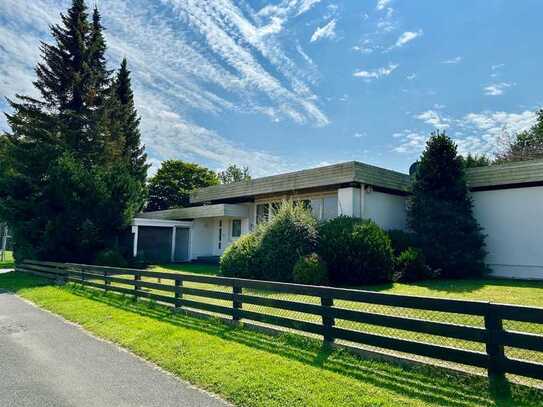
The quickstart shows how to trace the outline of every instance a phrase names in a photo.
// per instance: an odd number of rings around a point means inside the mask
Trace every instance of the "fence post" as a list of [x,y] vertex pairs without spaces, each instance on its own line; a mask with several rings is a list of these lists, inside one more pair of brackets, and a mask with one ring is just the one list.
[[[324,330],[323,337],[325,343],[331,344],[335,341],[332,333],[332,328],[335,323],[335,318],[323,315],[322,318],[322,322]],[[329,297],[324,297],[324,295],[321,299],[321,304],[326,310],[330,310],[333,305],[333,298]]]
[[240,298],[239,297],[242,293],[242,287],[238,286],[235,281],[233,284],[233,321],[240,321],[241,317],[239,314],[238,309],[239,311],[242,307],[242,302]]
[[137,284],[137,282],[141,280],[141,275],[135,274],[134,277],[134,300],[138,301],[137,300],[138,296],[139,287]]
[[107,270],[105,268],[103,274],[104,279],[105,291],[106,293],[108,290],[108,286],[110,285],[110,281],[107,280],[108,274]]
[[175,286],[176,290],[174,293],[175,302],[174,305],[174,310],[181,308],[181,301],[183,297],[182,289],[183,285],[183,281],[180,277],[176,277],[174,281]]
[[485,327],[488,336],[486,344],[486,352],[489,358],[488,375],[491,380],[501,379],[505,378],[505,374],[502,363],[505,358],[504,347],[500,340],[501,333],[503,332],[503,326],[502,319],[497,316],[493,306],[489,303],[484,317]]

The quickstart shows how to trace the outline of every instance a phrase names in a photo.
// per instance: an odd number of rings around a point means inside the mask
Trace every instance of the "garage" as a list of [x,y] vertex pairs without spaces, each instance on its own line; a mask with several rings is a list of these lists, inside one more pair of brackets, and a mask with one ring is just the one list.
[[148,263],[160,263],[185,262],[190,260],[191,232],[192,222],[162,220],[136,219],[133,223],[132,230],[134,241],[134,256],[139,258]]

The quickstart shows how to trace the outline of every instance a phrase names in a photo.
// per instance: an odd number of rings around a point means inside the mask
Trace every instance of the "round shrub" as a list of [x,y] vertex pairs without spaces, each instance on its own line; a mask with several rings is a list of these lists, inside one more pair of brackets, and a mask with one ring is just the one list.
[[256,273],[260,270],[255,267],[255,255],[256,249],[260,243],[260,234],[256,231],[242,236],[226,249],[220,260],[220,266],[221,274],[228,277],[251,278],[260,278]]
[[413,282],[434,277],[435,276],[427,265],[423,254],[421,250],[410,247],[402,252],[395,260],[395,268],[393,280],[399,282]]
[[403,252],[411,247],[416,247],[415,241],[415,237],[413,233],[409,233],[399,229],[393,229],[387,231],[388,236],[389,236],[394,253],[397,256]]
[[221,271],[222,275],[276,281],[292,282],[293,268],[300,257],[315,251],[317,240],[317,234],[316,221],[307,209],[299,205],[289,202],[284,202],[270,221],[262,225],[254,232],[244,236],[238,240],[227,249],[221,258]]
[[388,235],[377,225],[373,222],[344,216],[340,216],[322,224],[319,230],[320,234],[320,240],[318,252],[328,266],[329,279],[335,285],[350,285],[369,284],[390,281],[393,263],[393,252]]
[[293,267],[300,257],[315,251],[318,239],[317,222],[308,210],[302,206],[291,202],[284,202],[270,221],[265,224],[260,231],[261,235],[260,243],[256,249],[255,256],[255,263],[260,268],[261,278],[266,280],[292,282]]
[[300,284],[317,285],[324,285],[328,283],[328,276],[327,269],[325,264],[316,253],[313,253],[299,258],[294,267],[293,272],[293,281]]
[[121,267],[127,267],[128,263],[119,250],[115,249],[104,249],[97,254],[95,260],[95,264],[100,266]]

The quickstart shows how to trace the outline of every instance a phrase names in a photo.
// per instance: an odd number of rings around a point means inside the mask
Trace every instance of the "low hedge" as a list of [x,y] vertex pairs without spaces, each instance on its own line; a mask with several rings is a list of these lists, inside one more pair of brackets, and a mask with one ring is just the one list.
[[318,252],[328,266],[328,272],[331,283],[337,285],[353,285],[370,284],[390,281],[392,275],[394,255],[389,236],[379,226],[372,221],[358,219],[345,216],[341,216],[323,223],[319,229],[320,242]]
[[328,284],[328,274],[326,265],[316,253],[313,253],[299,258],[293,269],[293,279],[295,283],[313,285],[324,285]]

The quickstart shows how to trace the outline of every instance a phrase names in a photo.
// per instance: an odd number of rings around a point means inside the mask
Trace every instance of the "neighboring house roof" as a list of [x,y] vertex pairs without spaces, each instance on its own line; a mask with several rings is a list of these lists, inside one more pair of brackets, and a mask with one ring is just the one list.
[[532,160],[528,161],[513,162],[497,165],[467,169],[467,182],[470,188],[475,190],[482,189],[489,189],[502,188],[506,186],[530,185],[536,183],[543,183],[543,160]]
[[223,185],[211,186],[194,191],[190,199],[191,203],[213,202],[219,200],[232,199],[277,193],[285,193],[345,184],[360,183],[395,191],[407,193],[410,183],[409,175],[354,161],[343,163],[260,178]]
[[193,207],[181,208],[177,208],[159,211],[147,212],[141,213],[137,215],[137,219],[156,219],[171,220],[191,219],[211,217],[229,217],[244,218],[248,217],[249,213],[248,207],[246,205],[238,204],[216,204],[214,205],[208,205]]

